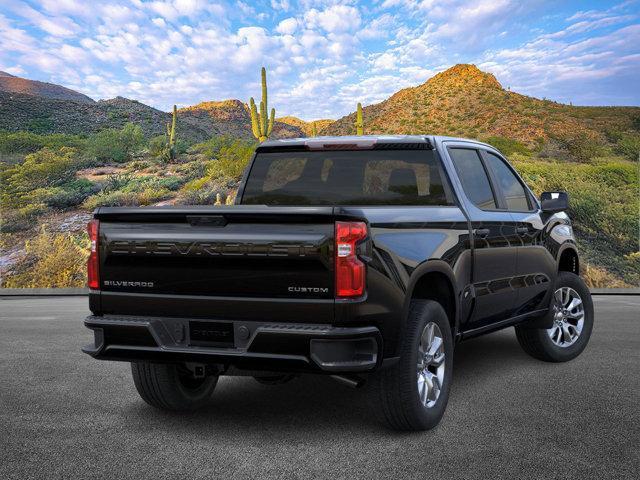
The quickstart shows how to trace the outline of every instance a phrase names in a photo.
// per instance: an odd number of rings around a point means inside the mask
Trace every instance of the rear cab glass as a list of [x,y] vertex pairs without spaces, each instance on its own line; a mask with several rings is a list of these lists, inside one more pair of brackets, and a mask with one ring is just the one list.
[[416,149],[406,150],[386,150],[378,150],[258,152],[256,156],[246,182],[241,203],[257,205],[303,205],[307,206],[328,205],[424,205],[442,206],[453,205],[453,200],[439,159],[433,150]]

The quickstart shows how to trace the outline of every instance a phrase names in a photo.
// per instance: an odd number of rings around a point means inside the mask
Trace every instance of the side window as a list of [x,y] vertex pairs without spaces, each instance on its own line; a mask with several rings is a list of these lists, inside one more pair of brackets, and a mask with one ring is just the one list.
[[506,201],[507,209],[515,211],[527,211],[531,210],[524,187],[503,160],[490,152],[486,152],[486,157],[489,168],[492,169],[503,193]]
[[472,149],[454,148],[450,148],[449,152],[467,197],[480,209],[496,209],[497,207],[488,177],[477,150]]

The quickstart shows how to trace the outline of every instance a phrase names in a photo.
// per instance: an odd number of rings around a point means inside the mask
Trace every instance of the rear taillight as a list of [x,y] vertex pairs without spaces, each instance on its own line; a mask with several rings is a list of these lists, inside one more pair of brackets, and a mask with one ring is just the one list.
[[335,227],[335,239],[336,265],[335,275],[336,297],[355,297],[363,295],[365,287],[365,275],[366,271],[364,263],[358,259],[356,252],[357,243],[366,238],[367,234],[367,228],[365,223],[361,222],[336,222]]
[[99,257],[98,252],[99,224],[99,220],[93,219],[88,223],[87,227],[90,243],[90,254],[87,263],[88,285],[89,289],[99,289]]

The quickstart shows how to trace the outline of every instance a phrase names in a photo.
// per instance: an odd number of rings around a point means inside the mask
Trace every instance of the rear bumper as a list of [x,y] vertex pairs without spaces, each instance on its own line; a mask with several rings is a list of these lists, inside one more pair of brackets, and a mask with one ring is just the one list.
[[[94,343],[86,346],[81,350],[97,359],[126,361],[189,362],[218,365],[222,370],[232,367],[243,370],[254,370],[329,373],[354,373],[371,371],[379,367],[382,361],[382,338],[377,327],[361,327],[347,328],[318,324],[274,323],[238,321],[208,321],[178,318],[115,316],[90,316],[85,319],[85,326],[94,331]],[[203,340],[208,334],[227,336],[224,342]]]

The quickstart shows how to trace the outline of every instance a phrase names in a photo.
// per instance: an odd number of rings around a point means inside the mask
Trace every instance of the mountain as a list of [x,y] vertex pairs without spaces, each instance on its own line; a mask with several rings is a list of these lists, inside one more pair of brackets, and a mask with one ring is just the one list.
[[[171,115],[136,101],[120,97],[90,103],[44,97],[36,95],[19,93],[9,93],[0,91],[0,130],[16,131],[25,130],[41,133],[89,134],[108,128],[121,128],[124,124],[131,122],[140,125],[145,135],[149,137],[165,133],[165,124],[170,121]],[[180,137],[194,141],[201,141],[208,137],[207,132],[185,121],[178,125]]]
[[312,132],[312,125],[315,124],[317,134],[320,135],[326,127],[334,122],[334,120],[328,119],[322,119],[316,120],[309,122],[305,121],[294,116],[283,116],[285,117],[276,118],[276,122],[277,121],[299,128],[303,132],[305,136],[311,136]]
[[[603,139],[606,129],[629,130],[640,116],[640,107],[576,107],[522,95],[503,88],[493,75],[479,70],[475,65],[458,64],[434,76],[421,85],[401,90],[382,102],[363,108],[364,125],[365,133],[414,134],[435,134],[482,138],[500,136],[517,140],[531,147],[552,138],[560,138],[582,134],[595,139]],[[322,133],[328,135],[354,134],[355,111],[328,126]]]
[[[199,128],[207,131],[209,136],[214,135],[228,135],[248,139],[254,139],[251,128],[251,120],[248,106],[239,100],[231,100],[202,102],[196,105],[178,109],[178,119],[187,119]],[[275,120],[272,135],[277,138],[290,138],[304,136],[304,132],[300,127]]]
[[[138,123],[147,137],[164,134],[166,123],[172,119],[170,114],[136,101],[121,97],[105,100],[95,101],[80,93],[58,85],[15,77],[5,72],[0,72],[0,130],[16,131],[25,130],[41,133],[89,134],[108,128],[120,128],[127,122]],[[238,100],[203,102],[194,106],[179,109],[177,127],[178,137],[193,143],[203,141],[214,135],[226,135],[253,140],[250,116],[247,105]],[[304,136],[302,128],[276,120],[273,131],[274,138],[286,138]]]
[[12,94],[28,94],[50,99],[63,100],[67,100],[82,103],[94,103],[94,100],[83,94],[59,85],[22,78],[11,75],[5,72],[0,72],[0,92]]

